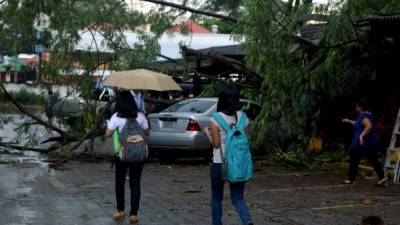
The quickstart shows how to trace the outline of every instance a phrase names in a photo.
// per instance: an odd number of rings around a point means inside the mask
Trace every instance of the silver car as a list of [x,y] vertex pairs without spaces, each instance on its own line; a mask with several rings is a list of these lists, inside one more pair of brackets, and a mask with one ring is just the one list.
[[[159,113],[149,115],[149,120],[151,131],[148,141],[149,148],[155,150],[160,154],[175,152],[210,152],[211,146],[207,137],[203,134],[202,129],[208,125],[211,116],[217,109],[217,98],[193,98],[195,99],[184,100],[177,103]],[[260,106],[250,100],[240,100],[244,110],[250,119],[254,119],[260,111]]]

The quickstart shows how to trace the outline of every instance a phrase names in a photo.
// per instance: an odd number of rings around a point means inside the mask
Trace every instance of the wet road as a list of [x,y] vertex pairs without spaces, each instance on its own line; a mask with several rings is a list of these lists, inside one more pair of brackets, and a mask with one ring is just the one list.
[[[255,225],[343,225],[359,224],[362,215],[377,215],[383,218],[387,225],[398,225],[400,221],[400,186],[391,186],[387,188],[380,188],[373,186],[374,180],[370,179],[360,178],[355,186],[347,186],[338,184],[345,178],[344,172],[304,172],[272,167],[259,167],[256,172],[256,178],[247,185],[247,197]],[[44,225],[87,225],[129,224],[127,218],[120,222],[114,222],[110,216],[115,207],[113,173],[109,163],[100,164],[71,162],[62,170],[55,171],[47,168],[45,164],[25,159],[24,163],[15,159],[13,163],[0,163],[0,224],[15,225],[33,224]],[[146,165],[143,176],[142,189],[142,200],[139,214],[140,224],[147,225],[206,225],[210,223],[208,166],[200,163],[166,165],[155,162]],[[224,225],[239,225],[239,219],[230,202],[227,189],[224,204]],[[364,201],[373,199],[372,204]],[[18,158],[23,156],[13,155]]]

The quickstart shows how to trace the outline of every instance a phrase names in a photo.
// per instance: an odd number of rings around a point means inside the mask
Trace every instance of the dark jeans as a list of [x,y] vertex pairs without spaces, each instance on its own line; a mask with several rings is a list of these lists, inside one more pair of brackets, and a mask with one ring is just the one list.
[[140,189],[141,176],[143,168],[144,163],[127,163],[120,161],[119,157],[115,157],[115,186],[117,206],[117,211],[124,211],[125,205],[125,183],[127,170],[129,169],[129,181],[131,192],[131,208],[130,215],[137,215],[139,207],[140,197],[141,192]]
[[[222,178],[221,164],[217,163],[213,163],[210,168],[211,179],[212,199],[212,225],[222,225],[222,206],[224,186],[224,182]],[[245,182],[239,183],[229,183],[230,189],[230,194],[231,200],[237,211],[241,219],[243,225],[247,225],[251,222],[251,218],[246,203],[244,199],[244,194]]]
[[349,180],[354,182],[358,173],[358,169],[360,161],[365,157],[373,167],[379,178],[379,179],[383,179],[384,177],[384,173],[383,168],[381,164],[378,160],[377,149],[376,147],[371,147],[373,148],[363,149],[359,148],[350,150],[350,161],[349,176]]

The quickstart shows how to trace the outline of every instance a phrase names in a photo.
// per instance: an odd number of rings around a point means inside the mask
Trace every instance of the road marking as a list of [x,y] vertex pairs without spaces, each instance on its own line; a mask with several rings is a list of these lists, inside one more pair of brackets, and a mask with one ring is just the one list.
[[64,187],[64,186],[56,177],[52,176],[50,176],[49,178],[48,176],[48,181],[54,188],[59,189]]
[[352,208],[368,206],[370,205],[358,204],[348,204],[346,205],[339,205],[333,206],[321,207],[311,208],[312,210],[319,211],[333,209],[339,209],[348,208]]
[[[328,173],[324,171],[319,171],[321,172],[295,172],[281,173],[267,174],[263,174],[263,177],[284,177],[288,176],[303,177],[315,175],[319,175],[326,174]],[[255,170],[256,174],[259,173],[266,172],[262,170],[259,171]]]
[[390,202],[388,203],[379,203],[371,205],[365,204],[356,204],[338,205],[333,206],[321,207],[311,208],[312,210],[317,211],[327,210],[336,209],[352,208],[363,207],[368,207],[380,205],[384,204],[385,205],[400,205],[400,202]]
[[290,188],[283,188],[271,189],[267,189],[266,192],[283,192],[300,191],[304,191],[319,190],[323,190],[337,188],[345,187],[349,187],[349,185],[343,184],[338,184],[340,185],[335,185],[317,186],[304,187]]

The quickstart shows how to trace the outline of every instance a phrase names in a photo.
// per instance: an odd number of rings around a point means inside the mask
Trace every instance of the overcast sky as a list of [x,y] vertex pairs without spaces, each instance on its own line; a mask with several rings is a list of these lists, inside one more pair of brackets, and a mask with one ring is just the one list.
[[[125,1],[131,8],[139,10],[145,13],[146,13],[152,9],[156,9],[157,8],[157,4],[146,2],[139,0],[125,0]],[[341,0],[313,0],[314,3],[319,4],[326,4],[329,2],[337,2]],[[180,3],[183,1],[181,0],[164,0],[167,2]],[[197,0],[197,5],[191,7],[197,8],[198,5],[207,0]],[[286,1],[288,0],[284,0],[282,1]],[[188,1],[191,2],[193,1]]]

